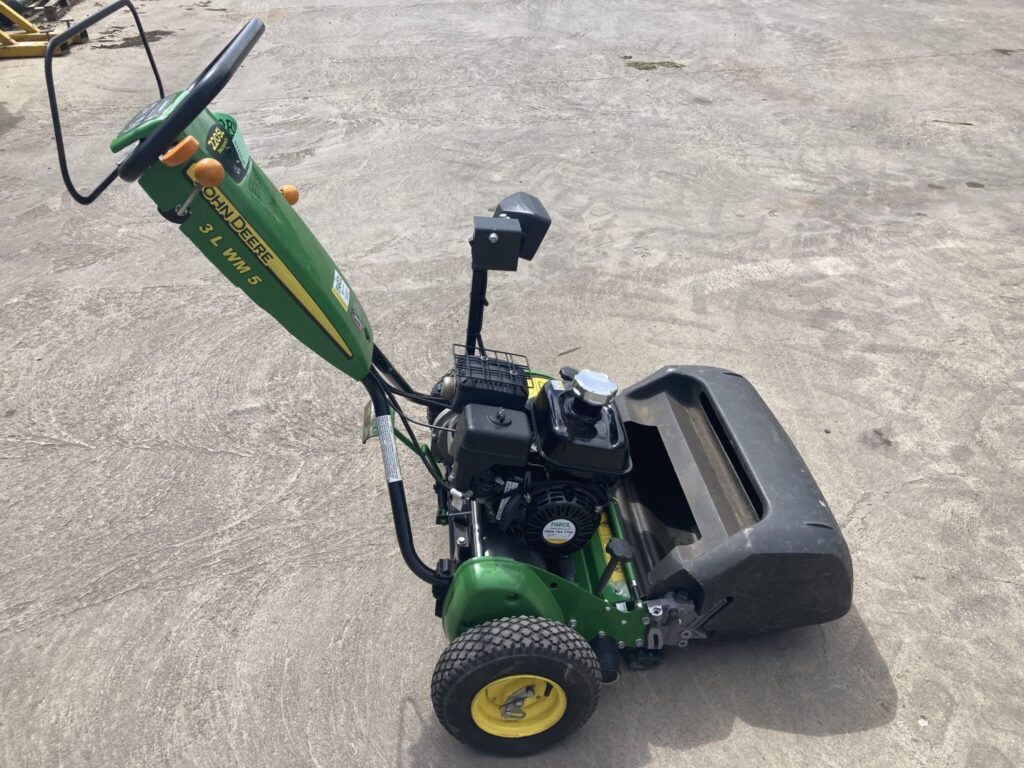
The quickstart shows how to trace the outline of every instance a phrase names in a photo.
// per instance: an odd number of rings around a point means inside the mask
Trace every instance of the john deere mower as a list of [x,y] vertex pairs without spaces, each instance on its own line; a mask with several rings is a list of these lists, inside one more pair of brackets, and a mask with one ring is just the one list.
[[[129,0],[119,0],[51,40],[44,64],[61,174],[75,201],[89,205],[116,179],[139,183],[163,218],[178,228],[222,274],[305,345],[369,392],[362,437],[379,442],[398,547],[412,573],[428,585],[449,644],[437,662],[430,687],[434,709],[442,726],[464,743],[495,753],[525,756],[566,737],[589,720],[603,685],[619,679],[620,667],[653,668],[668,649],[717,638],[773,631],[831,621],[844,615],[851,605],[852,573],[850,555],[835,519],[803,460],[772,413],[745,377],[720,368],[671,365],[620,391],[604,372],[566,367],[550,375],[532,369],[525,355],[487,348],[481,338],[489,273],[514,270],[537,253],[552,220],[537,198],[521,192],[502,199],[491,216],[474,217],[470,250],[472,275],[465,338],[452,349],[451,364],[425,392],[413,388],[376,343],[366,312],[348,281],[294,209],[297,191],[275,186],[250,156],[235,118],[209,108],[265,30],[263,22],[251,19],[187,88],[166,95],[137,13]],[[109,147],[122,158],[95,190],[81,194],[69,177],[53,80],[53,55],[64,41],[123,8],[133,15],[155,76],[160,98],[131,118]],[[436,522],[447,531],[448,553],[430,564],[415,549],[396,443],[401,442],[434,483]],[[426,428],[430,439],[419,441],[412,424]]]

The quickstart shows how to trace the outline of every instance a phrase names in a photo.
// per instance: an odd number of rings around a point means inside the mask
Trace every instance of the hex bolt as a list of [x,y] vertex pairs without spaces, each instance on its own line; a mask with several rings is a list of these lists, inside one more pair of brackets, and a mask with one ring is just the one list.
[[650,624],[651,623],[651,619],[646,616],[642,618],[642,624],[646,626]]
[[643,645],[643,641],[640,637],[635,640],[635,645],[636,647],[640,647]]
[[575,618],[571,618],[569,622],[569,626],[573,628],[577,628],[577,621]]
[[604,637],[605,639],[606,635],[605,631],[601,630],[598,633],[598,637],[603,639]]
[[609,605],[605,605],[605,609],[604,607],[605,612],[610,612],[611,610],[611,606]]
[[624,649],[625,647],[625,642],[623,641],[618,641],[617,646],[620,650]]
[[466,537],[462,536],[459,536],[456,541],[457,545],[461,547],[466,545],[467,541]]
[[493,244],[497,243],[499,238],[497,234],[492,232],[488,237],[489,243]]

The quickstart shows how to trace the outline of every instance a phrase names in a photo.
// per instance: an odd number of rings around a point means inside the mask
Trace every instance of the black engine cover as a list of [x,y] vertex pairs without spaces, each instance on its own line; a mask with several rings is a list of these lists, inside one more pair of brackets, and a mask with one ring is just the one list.
[[573,482],[545,484],[541,489],[531,490],[530,499],[520,524],[522,538],[531,547],[540,551],[562,555],[571,553],[583,547],[596,532],[599,522],[599,509],[608,501],[602,490]]
[[528,419],[525,413],[488,405],[471,404],[465,406],[456,426],[451,445],[451,453],[454,458],[450,479],[453,487],[463,491],[473,488],[475,483],[494,467],[507,467],[518,468],[526,465],[532,437]]
[[564,382],[551,380],[545,384],[533,402],[531,410],[538,451],[545,462],[582,479],[603,478],[609,481],[626,474],[632,469],[626,433],[617,410],[611,405],[596,409],[594,415],[578,413],[573,404],[574,396]]

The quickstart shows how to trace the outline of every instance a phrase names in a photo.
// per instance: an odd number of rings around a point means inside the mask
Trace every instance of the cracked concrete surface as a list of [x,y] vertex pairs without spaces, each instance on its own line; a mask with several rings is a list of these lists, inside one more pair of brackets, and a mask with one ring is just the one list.
[[[1024,566],[1020,539],[1024,476],[1023,322],[1024,8],[1015,0],[910,0],[896,5],[798,0],[675,3],[489,2],[140,2],[167,86],[185,85],[250,15],[267,21],[266,35],[216,106],[237,115],[250,149],[274,180],[301,188],[300,210],[359,292],[383,348],[422,387],[443,371],[466,310],[470,219],[518,188],[538,194],[555,219],[537,260],[493,281],[485,338],[496,347],[525,352],[539,369],[584,363],[628,384],[667,362],[717,364],[745,373],[780,417],[814,472],[848,537],[856,569],[855,610],[835,624],[740,642],[694,647],[609,688],[587,729],[531,765],[1011,766],[1024,764]],[[89,209],[75,206],[59,183],[39,60],[0,62],[0,224],[0,766],[440,766],[492,764],[452,741],[432,719],[429,674],[445,642],[426,589],[403,568],[391,529],[378,451],[358,443],[363,394],[258,312],[154,212],[139,188],[118,184]],[[110,167],[105,142],[152,95],[141,52],[121,18],[57,63],[74,176],[83,187]],[[431,559],[442,552],[426,482],[411,483],[419,548]]]

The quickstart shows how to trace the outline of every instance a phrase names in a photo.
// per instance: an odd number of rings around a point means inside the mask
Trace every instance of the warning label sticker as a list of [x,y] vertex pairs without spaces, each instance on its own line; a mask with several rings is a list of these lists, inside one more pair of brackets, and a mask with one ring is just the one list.
[[572,521],[565,519],[554,519],[545,524],[542,530],[542,537],[545,542],[551,545],[563,545],[572,540],[576,533],[576,527]]
[[345,310],[348,310],[350,299],[350,288],[337,270],[335,270],[332,291]]
[[388,483],[400,482],[402,480],[399,466],[392,424],[390,415],[376,416],[378,431],[386,477]]

